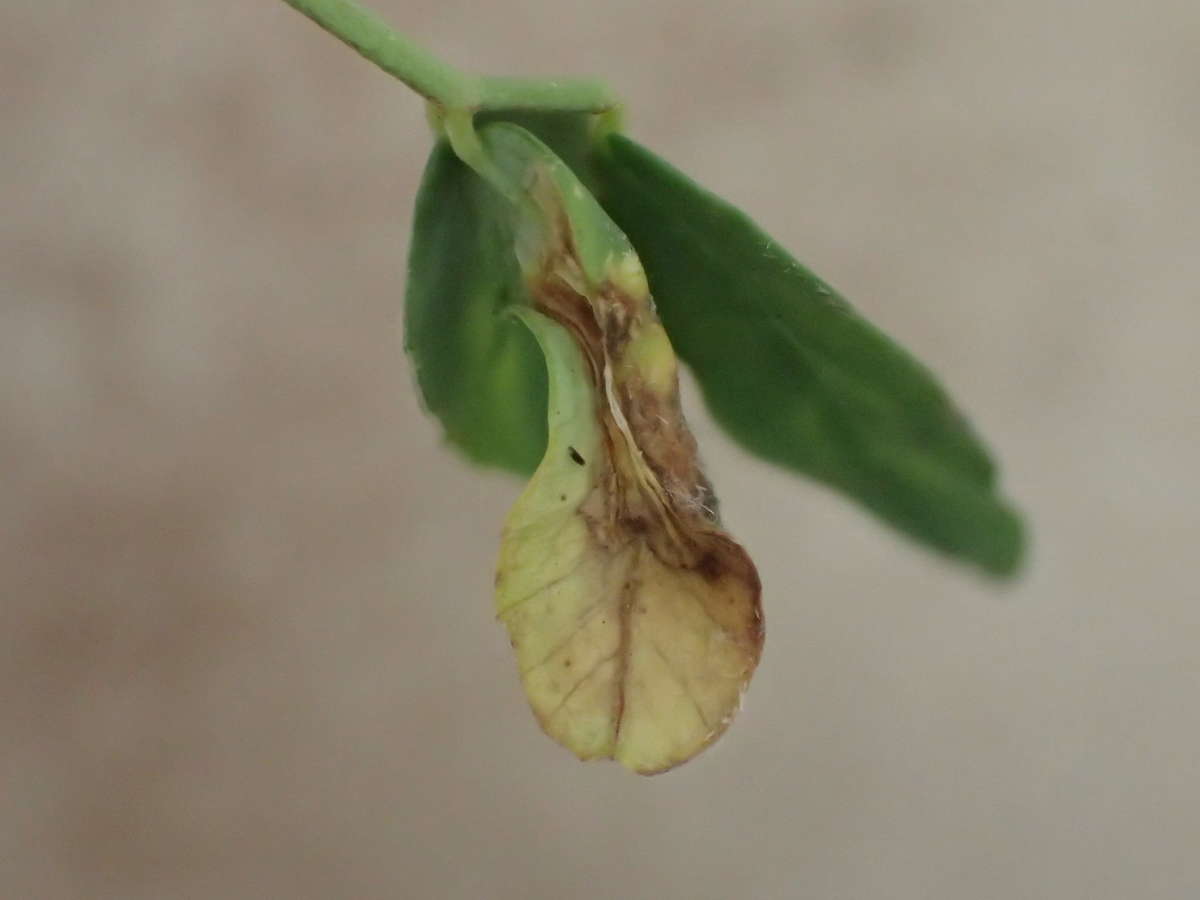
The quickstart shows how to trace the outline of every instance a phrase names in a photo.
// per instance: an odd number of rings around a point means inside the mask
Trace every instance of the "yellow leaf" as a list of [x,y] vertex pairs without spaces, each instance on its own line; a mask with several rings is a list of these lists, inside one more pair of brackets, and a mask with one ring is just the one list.
[[680,411],[676,357],[653,308],[639,261],[630,250],[608,256],[603,280],[594,285],[578,259],[568,217],[555,214],[555,183],[532,172],[529,191],[552,225],[539,235],[538,252],[522,260],[535,311],[517,313],[536,335],[546,358],[549,376],[548,446],[543,460],[505,522],[497,574],[497,615],[507,626],[531,707],[546,733],[584,759],[612,758],[638,773],[653,774],[687,761],[715,740],[731,721],[760,655],[763,636],[759,578],[746,552],[720,529],[713,493],[698,464],[695,443]]

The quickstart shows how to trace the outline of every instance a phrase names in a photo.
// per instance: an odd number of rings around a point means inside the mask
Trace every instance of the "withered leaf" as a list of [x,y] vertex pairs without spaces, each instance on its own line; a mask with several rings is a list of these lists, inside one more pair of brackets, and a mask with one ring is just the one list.
[[611,758],[644,775],[664,771],[693,757],[722,733],[736,711],[761,651],[763,632],[758,575],[745,551],[720,529],[713,493],[698,464],[695,443],[680,411],[676,357],[655,313],[639,262],[624,238],[565,166],[532,136],[513,126],[495,125],[483,130],[485,145],[503,165],[518,173],[524,196],[518,249],[527,289],[536,311],[519,311],[544,351],[549,377],[548,441],[545,456],[505,523],[497,575],[497,613],[508,629],[530,704],[544,731],[584,759]]

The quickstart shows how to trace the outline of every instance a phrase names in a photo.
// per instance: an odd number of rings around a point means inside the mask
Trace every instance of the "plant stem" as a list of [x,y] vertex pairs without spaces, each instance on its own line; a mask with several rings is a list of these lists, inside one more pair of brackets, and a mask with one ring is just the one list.
[[496,164],[488,155],[474,126],[473,114],[470,110],[453,109],[445,111],[438,124],[438,129],[445,137],[455,154],[510,202],[517,203],[521,190]]
[[603,112],[617,107],[618,103],[605,85],[594,81],[578,80],[490,77],[467,74],[444,62],[397,33],[375,15],[350,0],[283,0],[288,4],[357,51],[361,55],[443,109],[484,110],[518,109],[548,111]]

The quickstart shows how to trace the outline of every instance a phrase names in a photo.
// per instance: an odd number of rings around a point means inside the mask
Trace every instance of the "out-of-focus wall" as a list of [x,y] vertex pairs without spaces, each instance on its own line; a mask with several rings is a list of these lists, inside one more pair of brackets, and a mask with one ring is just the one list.
[[445,449],[415,398],[398,328],[410,209],[429,139],[419,101],[280,3],[9,2],[0,12],[0,891],[9,898],[792,898],[1188,898],[1200,895],[1200,591],[1192,569],[1200,523],[1200,416],[1196,413],[1200,206],[1200,7],[1188,2],[739,2],[376,0],[386,17],[450,59],[484,71],[605,75],[629,101],[630,131],[753,216],[940,373],[999,452],[1007,486],[1032,517],[1036,545],[1025,578],[1003,591],[915,549],[823,489],[772,470],[734,449],[688,401],[728,525],[760,563],[768,622],[767,651],[740,718],[719,745],[679,771],[646,781],[606,764],[582,765],[541,735],[525,706],[503,631],[491,618],[491,571],[501,519],[520,487],[504,476],[473,471]]

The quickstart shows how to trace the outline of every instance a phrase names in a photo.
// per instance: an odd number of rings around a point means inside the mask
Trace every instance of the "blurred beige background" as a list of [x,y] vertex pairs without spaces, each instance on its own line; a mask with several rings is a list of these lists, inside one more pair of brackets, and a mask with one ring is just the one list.
[[491,572],[500,522],[520,486],[502,475],[475,472],[446,450],[415,397],[398,330],[410,209],[429,138],[415,97],[279,3],[6,1],[0,8],[0,198],[0,895],[16,898],[939,898],[1189,898],[1200,896],[1200,590],[1193,572],[1200,516],[1196,341],[1200,276],[1200,7],[1181,2],[722,2],[375,0],[378,10],[449,59],[484,71],[605,75],[629,101],[632,133],[741,206],[941,373],[1001,456],[1007,488],[1032,516],[1037,543],[1024,579],[1000,590],[909,546],[836,497],[753,461],[724,440],[693,402],[695,424],[730,527],[760,563],[768,621],[767,652],[737,724],[713,750],[674,773],[644,781],[608,764],[580,765],[540,733],[524,704],[503,630],[491,619]]

